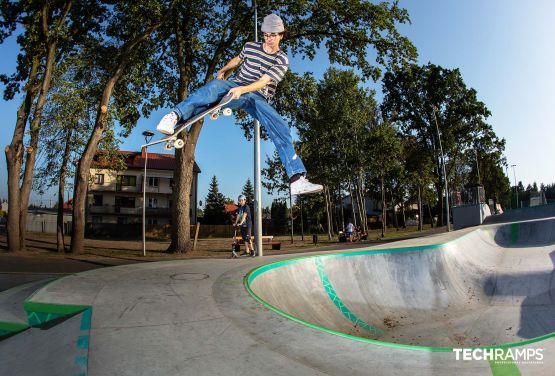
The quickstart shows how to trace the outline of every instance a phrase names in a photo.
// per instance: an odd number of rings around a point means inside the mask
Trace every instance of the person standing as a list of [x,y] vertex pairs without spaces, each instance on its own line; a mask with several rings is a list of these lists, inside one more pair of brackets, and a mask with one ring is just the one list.
[[246,248],[245,252],[240,254],[240,256],[249,255],[254,257],[255,253],[254,248],[251,241],[252,221],[251,211],[249,206],[246,202],[246,196],[240,195],[238,198],[238,202],[239,206],[238,213],[235,222],[234,226],[240,228],[242,239],[244,242]]
[[[282,19],[275,14],[270,14],[264,18],[261,28],[265,42],[247,42],[238,56],[234,57],[217,72],[217,79],[211,81],[193,93],[162,118],[157,127],[158,131],[168,135],[173,134],[176,124],[202,112],[228,94],[232,95],[233,101],[229,103],[229,108],[242,108],[254,118],[260,121],[267,131],[276,148],[290,180],[291,195],[299,195],[319,192],[323,190],[323,185],[311,183],[306,177],[306,170],[302,161],[293,148],[292,138],[287,123],[268,102],[273,98],[278,84],[283,79],[289,64],[287,56],[280,48],[280,43],[284,37],[285,31]],[[240,70],[234,80],[225,80],[225,73],[239,66]]]

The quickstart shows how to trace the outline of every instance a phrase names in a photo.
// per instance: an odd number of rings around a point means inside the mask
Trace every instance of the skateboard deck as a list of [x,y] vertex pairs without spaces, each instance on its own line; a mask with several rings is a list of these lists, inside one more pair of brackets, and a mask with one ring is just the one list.
[[157,144],[164,143],[164,150],[171,150],[172,148],[181,149],[184,145],[184,141],[176,137],[183,131],[188,131],[194,123],[208,115],[209,115],[212,120],[216,120],[221,113],[225,116],[231,115],[231,109],[227,108],[221,110],[232,101],[232,96],[228,94],[222,98],[219,102],[208,109],[192,117],[181,123],[178,122],[177,127],[174,131],[174,133],[152,142],[142,145],[142,148],[146,148]]

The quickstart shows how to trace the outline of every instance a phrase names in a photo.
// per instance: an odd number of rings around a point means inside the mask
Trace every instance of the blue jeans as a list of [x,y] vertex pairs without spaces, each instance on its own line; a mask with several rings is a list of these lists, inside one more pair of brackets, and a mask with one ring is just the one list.
[[[263,125],[274,144],[278,152],[281,161],[285,168],[287,175],[291,177],[296,174],[305,174],[306,170],[301,160],[297,155],[294,149],[288,125],[277,112],[266,100],[262,95],[257,92],[251,92],[242,95],[239,99],[231,102],[228,107],[233,109],[238,108],[244,109],[249,115],[258,120]],[[239,84],[228,80],[213,80],[200,88],[179,104],[173,109],[178,115],[181,120],[186,120],[206,110],[214,103],[219,101],[231,88],[239,86]]]

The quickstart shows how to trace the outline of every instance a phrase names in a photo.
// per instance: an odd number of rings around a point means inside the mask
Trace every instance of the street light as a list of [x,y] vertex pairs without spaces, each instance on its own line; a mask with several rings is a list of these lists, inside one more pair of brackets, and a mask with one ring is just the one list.
[[[510,178],[508,174],[508,166],[509,168],[508,164],[505,164],[506,171],[506,175],[509,181],[509,185],[510,183]],[[512,192],[511,195],[510,204],[510,208],[512,211]]]
[[520,206],[519,203],[519,195],[517,182],[515,169],[516,165],[516,164],[511,165],[511,166],[513,169],[515,185],[516,195],[517,204],[517,208],[521,207]]
[[437,133],[439,142],[441,156],[443,169],[443,173],[445,184],[445,201],[447,221],[447,231],[450,232],[450,220],[449,201],[449,197],[447,177],[446,173],[445,164],[445,160],[443,152],[439,129],[438,122],[437,123],[436,111],[439,109],[433,104],[432,107],[436,128]]
[[145,143],[142,148],[144,149],[145,153],[144,169],[143,182],[143,194],[142,217],[142,223],[143,227],[142,231],[143,249],[143,256],[146,256],[146,207],[146,181],[147,167],[148,153],[148,149],[145,145],[148,144],[154,135],[154,133],[148,130],[141,132],[145,139]]

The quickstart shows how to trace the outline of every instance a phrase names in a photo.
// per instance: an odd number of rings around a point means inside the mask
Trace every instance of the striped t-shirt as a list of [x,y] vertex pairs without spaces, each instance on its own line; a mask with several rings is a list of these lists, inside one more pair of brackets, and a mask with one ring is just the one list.
[[263,48],[263,42],[247,42],[243,48],[239,56],[242,62],[241,68],[234,81],[240,84],[248,85],[259,80],[265,74],[273,79],[268,84],[258,91],[269,101],[274,95],[278,84],[283,78],[288,68],[288,59],[286,54],[280,50],[273,54],[266,53]]

